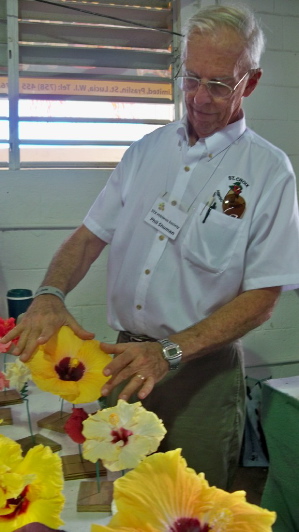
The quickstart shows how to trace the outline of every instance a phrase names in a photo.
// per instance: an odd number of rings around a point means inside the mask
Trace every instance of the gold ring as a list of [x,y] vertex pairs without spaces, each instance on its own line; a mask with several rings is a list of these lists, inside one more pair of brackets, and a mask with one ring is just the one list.
[[140,374],[137,374],[136,377],[137,377],[143,381],[144,379],[145,381],[145,377]]

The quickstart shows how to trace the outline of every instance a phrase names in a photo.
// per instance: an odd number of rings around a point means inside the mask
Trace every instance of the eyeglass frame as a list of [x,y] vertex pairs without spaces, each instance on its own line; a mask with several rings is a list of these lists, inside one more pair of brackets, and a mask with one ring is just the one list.
[[[201,78],[197,78],[196,76],[180,75],[182,76],[176,75],[174,79],[177,81],[181,80],[185,78],[190,78],[197,81],[197,89],[192,89],[197,91],[200,85],[206,86],[209,93],[214,99],[229,99],[236,90],[237,88],[249,73],[254,73],[260,69],[258,68],[256,69],[249,69],[242,77],[233,88],[226,84],[220,81],[214,80],[210,80],[203,82]],[[230,93],[226,96],[215,96],[210,92],[209,84],[218,85],[224,86],[230,90]],[[192,90],[181,89],[181,87],[178,88],[184,92],[192,92]]]

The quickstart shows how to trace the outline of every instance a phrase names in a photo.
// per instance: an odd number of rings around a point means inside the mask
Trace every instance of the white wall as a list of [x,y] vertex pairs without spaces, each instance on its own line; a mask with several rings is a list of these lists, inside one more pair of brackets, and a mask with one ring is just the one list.
[[[31,288],[34,292],[42,279],[50,259],[60,244],[81,221],[93,200],[106,181],[109,172],[97,170],[24,170],[19,172],[1,171],[0,177],[0,315],[4,317],[6,310],[6,290],[12,288]],[[254,94],[244,102],[249,126],[286,151],[293,163],[296,172],[299,177],[299,108],[298,104],[299,66],[299,42],[298,38],[299,0],[250,0],[249,4],[258,12],[264,24],[268,42],[267,50],[262,62],[264,73],[260,85]],[[245,337],[244,344],[249,376],[276,377],[299,374],[299,292],[293,291],[283,294],[273,316],[268,322]],[[105,306],[105,276],[106,252],[92,267],[86,278],[67,298],[67,306],[83,326],[95,332],[98,339],[113,341],[116,334],[106,325]],[[184,0],[182,11],[182,19],[190,15],[201,4],[212,4],[216,2],[207,0],[191,2]]]
[[[1,252],[0,267],[0,315],[4,317],[6,310],[6,291],[12,288],[29,288],[34,292],[39,285],[54,253],[75,227],[79,225],[94,199],[105,183],[110,171],[86,170],[24,170],[20,171],[0,171],[0,248]],[[106,251],[91,268],[87,276],[67,298],[67,305],[69,309],[83,326],[97,333],[97,339],[111,341],[116,337],[106,323],[105,300],[105,277],[107,256]]]

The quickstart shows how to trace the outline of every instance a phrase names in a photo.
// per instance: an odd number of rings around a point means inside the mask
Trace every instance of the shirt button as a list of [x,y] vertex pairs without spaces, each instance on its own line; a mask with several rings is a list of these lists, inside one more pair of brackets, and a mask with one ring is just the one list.
[[172,200],[174,201],[171,201],[171,205],[176,206],[177,205],[177,201],[176,200]]
[[142,308],[142,307],[139,303],[137,306],[136,304],[136,309],[141,310]]
[[160,235],[159,238],[160,241],[162,241],[166,238],[165,237],[164,235]]
[[210,152],[208,155],[209,158],[212,158],[213,156],[212,152],[211,154]]
[[184,169],[186,172],[190,171],[190,167],[189,166],[185,166]]
[[150,274],[150,269],[146,269],[145,272],[146,275]]

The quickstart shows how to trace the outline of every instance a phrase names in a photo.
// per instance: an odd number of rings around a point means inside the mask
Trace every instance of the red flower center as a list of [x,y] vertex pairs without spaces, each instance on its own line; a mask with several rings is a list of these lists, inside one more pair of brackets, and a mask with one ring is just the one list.
[[211,529],[207,523],[202,526],[197,518],[191,518],[183,517],[178,519],[177,519],[175,523],[170,527],[169,532],[207,532],[211,530]]
[[55,370],[61,380],[66,381],[79,381],[82,377],[84,375],[85,367],[83,363],[69,357],[65,357],[55,366]]
[[7,499],[6,508],[8,508],[12,506],[16,506],[15,507],[12,512],[12,513],[2,516],[2,519],[14,519],[14,518],[22,513],[25,513],[29,505],[29,501],[26,497],[26,495],[28,491],[28,486],[26,486],[20,495],[16,498]]
[[116,443],[120,441],[123,441],[123,446],[124,446],[128,443],[129,439],[130,436],[133,435],[133,432],[122,427],[120,429],[111,431],[111,436],[114,438],[110,441],[113,443]]

